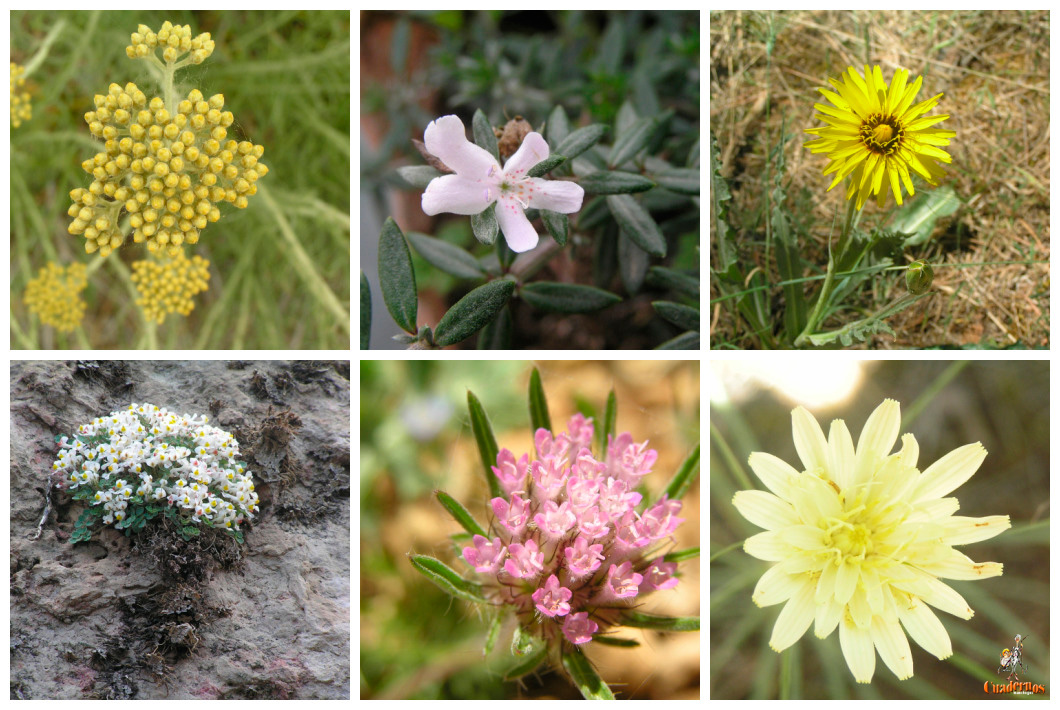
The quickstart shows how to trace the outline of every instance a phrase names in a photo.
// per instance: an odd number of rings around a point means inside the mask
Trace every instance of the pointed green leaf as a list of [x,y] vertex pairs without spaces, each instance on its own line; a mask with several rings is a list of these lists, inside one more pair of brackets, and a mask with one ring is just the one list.
[[488,418],[477,397],[469,390],[468,395],[468,406],[473,434],[475,438],[490,492],[491,498],[504,495],[499,482],[491,468],[496,464],[499,450]]
[[456,500],[441,490],[436,490],[435,495],[439,502],[462,527],[473,535],[480,535],[484,537],[488,537],[487,533],[468,511]]
[[406,236],[414,249],[430,264],[445,272],[461,278],[470,279],[481,279],[485,277],[486,273],[475,257],[465,250],[446,241],[416,232],[409,232]]
[[692,168],[674,168],[655,173],[652,177],[660,187],[679,193],[693,196],[700,194],[700,170]]
[[442,175],[442,173],[434,167],[426,165],[418,165],[416,166],[405,166],[397,168],[397,172],[403,181],[413,188],[422,190],[426,188],[432,180]]
[[670,500],[676,500],[684,496],[694,482],[699,472],[700,448],[698,444],[684,461],[667,486],[664,492]]
[[623,231],[645,251],[654,256],[661,257],[666,256],[666,241],[660,229],[647,211],[632,197],[628,195],[610,195],[606,198],[610,210]]
[[608,130],[604,124],[592,124],[569,133],[555,149],[555,153],[565,156],[570,161],[593,146],[601,139]]
[[681,562],[700,557],[700,548],[699,546],[683,550],[667,553],[663,558],[665,562]]
[[477,342],[477,349],[484,350],[510,349],[512,340],[512,320],[510,307],[505,306],[493,320],[480,330]]
[[671,290],[698,300],[700,296],[700,284],[698,276],[689,275],[666,267],[653,266],[648,270],[647,281],[650,285]]
[[497,137],[489,120],[481,109],[477,109],[472,120],[472,127],[475,144],[491,153],[494,159],[499,159],[499,154]]
[[700,313],[698,309],[678,303],[666,301],[653,301],[652,306],[660,316],[683,330],[700,331]]
[[549,210],[539,209],[540,216],[546,227],[551,235],[560,246],[566,246],[568,235],[569,220],[567,214],[557,213]]
[[417,298],[415,276],[408,246],[400,229],[392,217],[385,221],[380,237],[378,263],[380,286],[385,305],[396,323],[405,331],[412,334],[416,334]]
[[429,579],[440,588],[452,596],[474,602],[486,602],[479,585],[464,579],[457,573],[438,559],[425,555],[410,554],[409,559],[414,568]]
[[499,230],[499,225],[495,214],[496,202],[494,202],[485,210],[481,213],[471,216],[471,223],[474,235],[480,242],[491,246],[496,240]]
[[626,291],[631,295],[636,295],[641,290],[649,265],[649,255],[634,242],[625,232],[620,230],[618,249],[619,272]]
[[637,647],[640,645],[638,641],[631,639],[618,638],[604,635],[601,634],[594,637],[594,642],[615,647],[624,647],[628,648]]
[[363,270],[361,274],[360,299],[360,350],[369,350],[371,325],[371,295],[370,288]]
[[646,614],[633,611],[626,611],[621,618],[621,623],[626,626],[667,631],[700,631],[700,617],[665,617]]
[[539,429],[545,429],[551,432],[552,428],[545,394],[538,369],[534,367],[531,373],[529,385],[529,404],[531,427],[531,432],[535,432]]
[[533,178],[542,176],[566,162],[567,158],[561,154],[555,153],[536,164],[527,171],[526,176]]
[[509,300],[515,288],[515,282],[506,279],[502,279],[479,286],[466,295],[444,314],[434,330],[434,340],[436,344],[443,347],[463,341],[492,321]]
[[557,105],[549,115],[546,125],[546,135],[548,144],[552,146],[556,146],[560,144],[570,132],[571,129],[568,117],[562,105]]
[[631,159],[646,146],[658,124],[657,119],[650,117],[644,117],[636,120],[620,135],[616,139],[612,148],[608,161],[609,166],[616,167]]
[[526,675],[537,670],[546,659],[548,651],[547,647],[542,647],[525,656],[520,658],[516,663],[504,672],[504,679],[510,681]]
[[700,334],[696,331],[688,331],[673,338],[656,347],[655,350],[700,350]]
[[592,173],[578,178],[577,183],[582,186],[586,193],[593,194],[618,194],[642,192],[652,189],[657,184],[648,178],[634,173],[615,170],[606,170]]
[[596,700],[615,700],[614,696],[606,684],[599,676],[586,657],[579,650],[575,649],[570,651],[564,651],[562,655],[562,663],[564,668],[570,676],[572,681],[581,692],[585,699]]
[[623,300],[618,295],[593,287],[577,284],[546,282],[534,282],[523,287],[520,291],[520,297],[534,308],[550,312],[573,313],[587,313],[605,308]]

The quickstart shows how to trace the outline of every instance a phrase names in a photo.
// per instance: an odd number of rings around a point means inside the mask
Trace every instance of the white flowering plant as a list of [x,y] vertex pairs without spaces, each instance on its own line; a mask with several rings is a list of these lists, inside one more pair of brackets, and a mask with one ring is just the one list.
[[73,499],[88,505],[75,523],[71,544],[89,540],[97,523],[113,526],[128,535],[142,530],[160,514],[175,524],[186,541],[199,535],[202,527],[221,529],[241,544],[244,540],[241,525],[252,520],[260,507],[252,475],[240,459],[239,444],[232,434],[209,425],[206,415],[178,415],[154,404],[130,404],[128,408],[80,425],[75,435],[56,437],[60,449],[51,469],[62,476],[57,485],[71,492]]

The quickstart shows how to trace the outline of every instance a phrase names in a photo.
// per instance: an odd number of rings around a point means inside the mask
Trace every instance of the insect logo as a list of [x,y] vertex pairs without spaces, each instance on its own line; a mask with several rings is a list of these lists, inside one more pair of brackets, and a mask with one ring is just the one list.
[[1015,669],[1018,665],[1021,671],[1025,672],[1025,668],[1022,661],[1023,637],[1018,634],[1014,638],[1015,643],[1012,649],[1004,649],[1000,655],[1000,664],[997,672],[999,673],[1004,669],[1009,669],[1009,674],[1006,680],[1011,680],[1014,675],[1018,682],[1019,679]]

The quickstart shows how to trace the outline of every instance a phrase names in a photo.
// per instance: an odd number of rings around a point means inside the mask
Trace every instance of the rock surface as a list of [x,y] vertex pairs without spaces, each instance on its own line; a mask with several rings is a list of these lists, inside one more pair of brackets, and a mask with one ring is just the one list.
[[[110,698],[233,699],[343,699],[350,698],[350,363],[260,362],[103,361],[78,363],[49,361],[11,363],[11,698],[44,699]],[[242,547],[223,535],[212,541],[197,538],[189,543],[157,523],[130,538],[110,527],[94,532],[91,541],[71,546],[69,536],[83,505],[49,483],[57,435],[74,433],[78,425],[133,403],[149,402],[179,413],[209,414],[211,423],[235,434],[261,496],[261,510]],[[50,493],[51,509],[39,537],[34,539]]]

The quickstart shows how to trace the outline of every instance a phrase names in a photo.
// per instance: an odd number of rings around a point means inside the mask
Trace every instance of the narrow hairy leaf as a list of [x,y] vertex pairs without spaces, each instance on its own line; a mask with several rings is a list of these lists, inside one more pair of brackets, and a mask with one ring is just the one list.
[[474,256],[462,248],[440,239],[424,234],[410,231],[406,236],[414,249],[430,264],[445,272],[461,278],[470,279],[481,279],[486,275],[484,270]]
[[674,168],[661,171],[652,175],[653,178],[659,186],[672,191],[688,195],[700,195],[700,170],[692,168]]
[[688,331],[677,336],[661,344],[654,349],[658,350],[700,350],[700,335],[698,331]]
[[700,631],[700,617],[665,617],[646,614],[633,611],[626,611],[621,618],[621,623],[631,627],[670,631]]
[[363,270],[361,273],[360,296],[360,350],[369,350],[371,325],[371,295],[370,288]]
[[567,136],[570,132],[570,122],[562,105],[557,105],[549,115],[546,125],[546,131],[547,143],[552,146],[558,146]]
[[607,163],[614,168],[633,158],[636,154],[646,147],[658,123],[656,119],[651,117],[637,119],[623,132],[616,138]]
[[622,230],[620,229],[618,249],[619,272],[626,291],[631,295],[636,295],[642,287],[649,265],[650,256]]
[[670,500],[679,499],[684,496],[698,475],[700,459],[700,447],[698,443],[692,453],[687,457],[666,487],[664,492]]
[[468,394],[468,406],[472,431],[477,444],[492,499],[504,495],[499,481],[491,469],[496,463],[499,450],[488,417],[476,396],[469,389]]
[[645,251],[654,256],[661,257],[666,256],[666,241],[659,227],[647,211],[632,197],[628,195],[608,195],[606,199],[610,210],[623,231]]
[[608,396],[602,424],[600,428],[600,440],[599,451],[606,451],[606,447],[609,439],[615,436],[617,424],[617,400],[615,390],[612,388]]
[[418,165],[414,166],[405,166],[397,168],[397,173],[410,187],[421,190],[426,188],[432,180],[443,175],[440,171],[433,167],[428,165]]
[[700,548],[699,546],[683,550],[667,553],[663,558],[665,562],[681,562],[700,557]]
[[526,675],[537,670],[546,659],[548,651],[547,647],[542,647],[524,656],[519,658],[519,660],[504,672],[504,679],[510,681]]
[[671,290],[698,300],[700,295],[700,285],[698,276],[689,275],[670,268],[659,266],[653,266],[648,270],[647,281],[650,285]]
[[498,141],[496,135],[490,122],[484,113],[481,109],[477,109],[472,120],[472,131],[475,144],[491,153],[494,159],[499,159]]
[[582,186],[586,193],[593,194],[617,194],[643,192],[651,189],[656,186],[655,182],[648,178],[638,174],[614,170],[606,170],[592,173],[578,178],[577,183]]
[[593,124],[570,132],[555,149],[555,153],[565,156],[570,161],[593,146],[604,136],[608,129],[604,124]]
[[551,432],[552,428],[545,393],[541,382],[539,370],[535,366],[531,373],[529,385],[529,404],[531,427],[531,433],[543,428]]
[[410,554],[409,559],[414,568],[444,591],[453,596],[474,602],[486,602],[479,585],[464,579],[457,573],[438,559],[425,555]]
[[480,535],[484,537],[488,537],[487,533],[482,527],[464,507],[456,500],[441,490],[436,490],[435,495],[439,502],[462,527],[473,535]]
[[600,677],[585,656],[579,650],[575,649],[570,651],[564,651],[562,655],[562,663],[564,668],[570,676],[572,681],[582,694],[585,699],[594,700],[615,700],[614,696],[606,684]]
[[485,284],[473,290],[461,299],[444,314],[434,330],[434,340],[436,344],[443,347],[463,341],[492,321],[509,300],[515,288],[515,282],[506,279],[502,279]]
[[638,641],[631,639],[618,638],[604,635],[601,634],[594,637],[594,642],[615,647],[623,647],[628,648],[637,647],[640,645]]
[[533,178],[542,176],[566,162],[567,158],[563,154],[554,153],[548,157],[533,166],[527,171],[526,176]]
[[415,277],[409,250],[403,234],[393,218],[388,218],[384,224],[380,237],[378,263],[380,286],[385,305],[396,323],[405,331],[412,334],[416,334],[417,298]]
[[491,245],[495,242],[499,231],[499,225],[495,214],[496,202],[494,202],[485,210],[481,213],[471,216],[471,223],[474,234],[477,240],[484,244]]
[[560,246],[564,246],[567,242],[569,222],[568,215],[543,209],[539,211],[541,218],[550,234]]
[[653,301],[652,305],[656,312],[664,319],[685,330],[700,331],[700,313],[698,309],[678,303],[666,301]]
[[623,299],[617,295],[594,287],[577,284],[546,282],[534,282],[523,287],[520,291],[520,297],[530,305],[537,309],[550,312],[573,313],[586,313],[596,311],[619,302]]
[[512,336],[512,320],[510,307],[506,306],[497,315],[493,320],[480,330],[477,342],[477,349],[483,350],[498,349],[510,349]]

